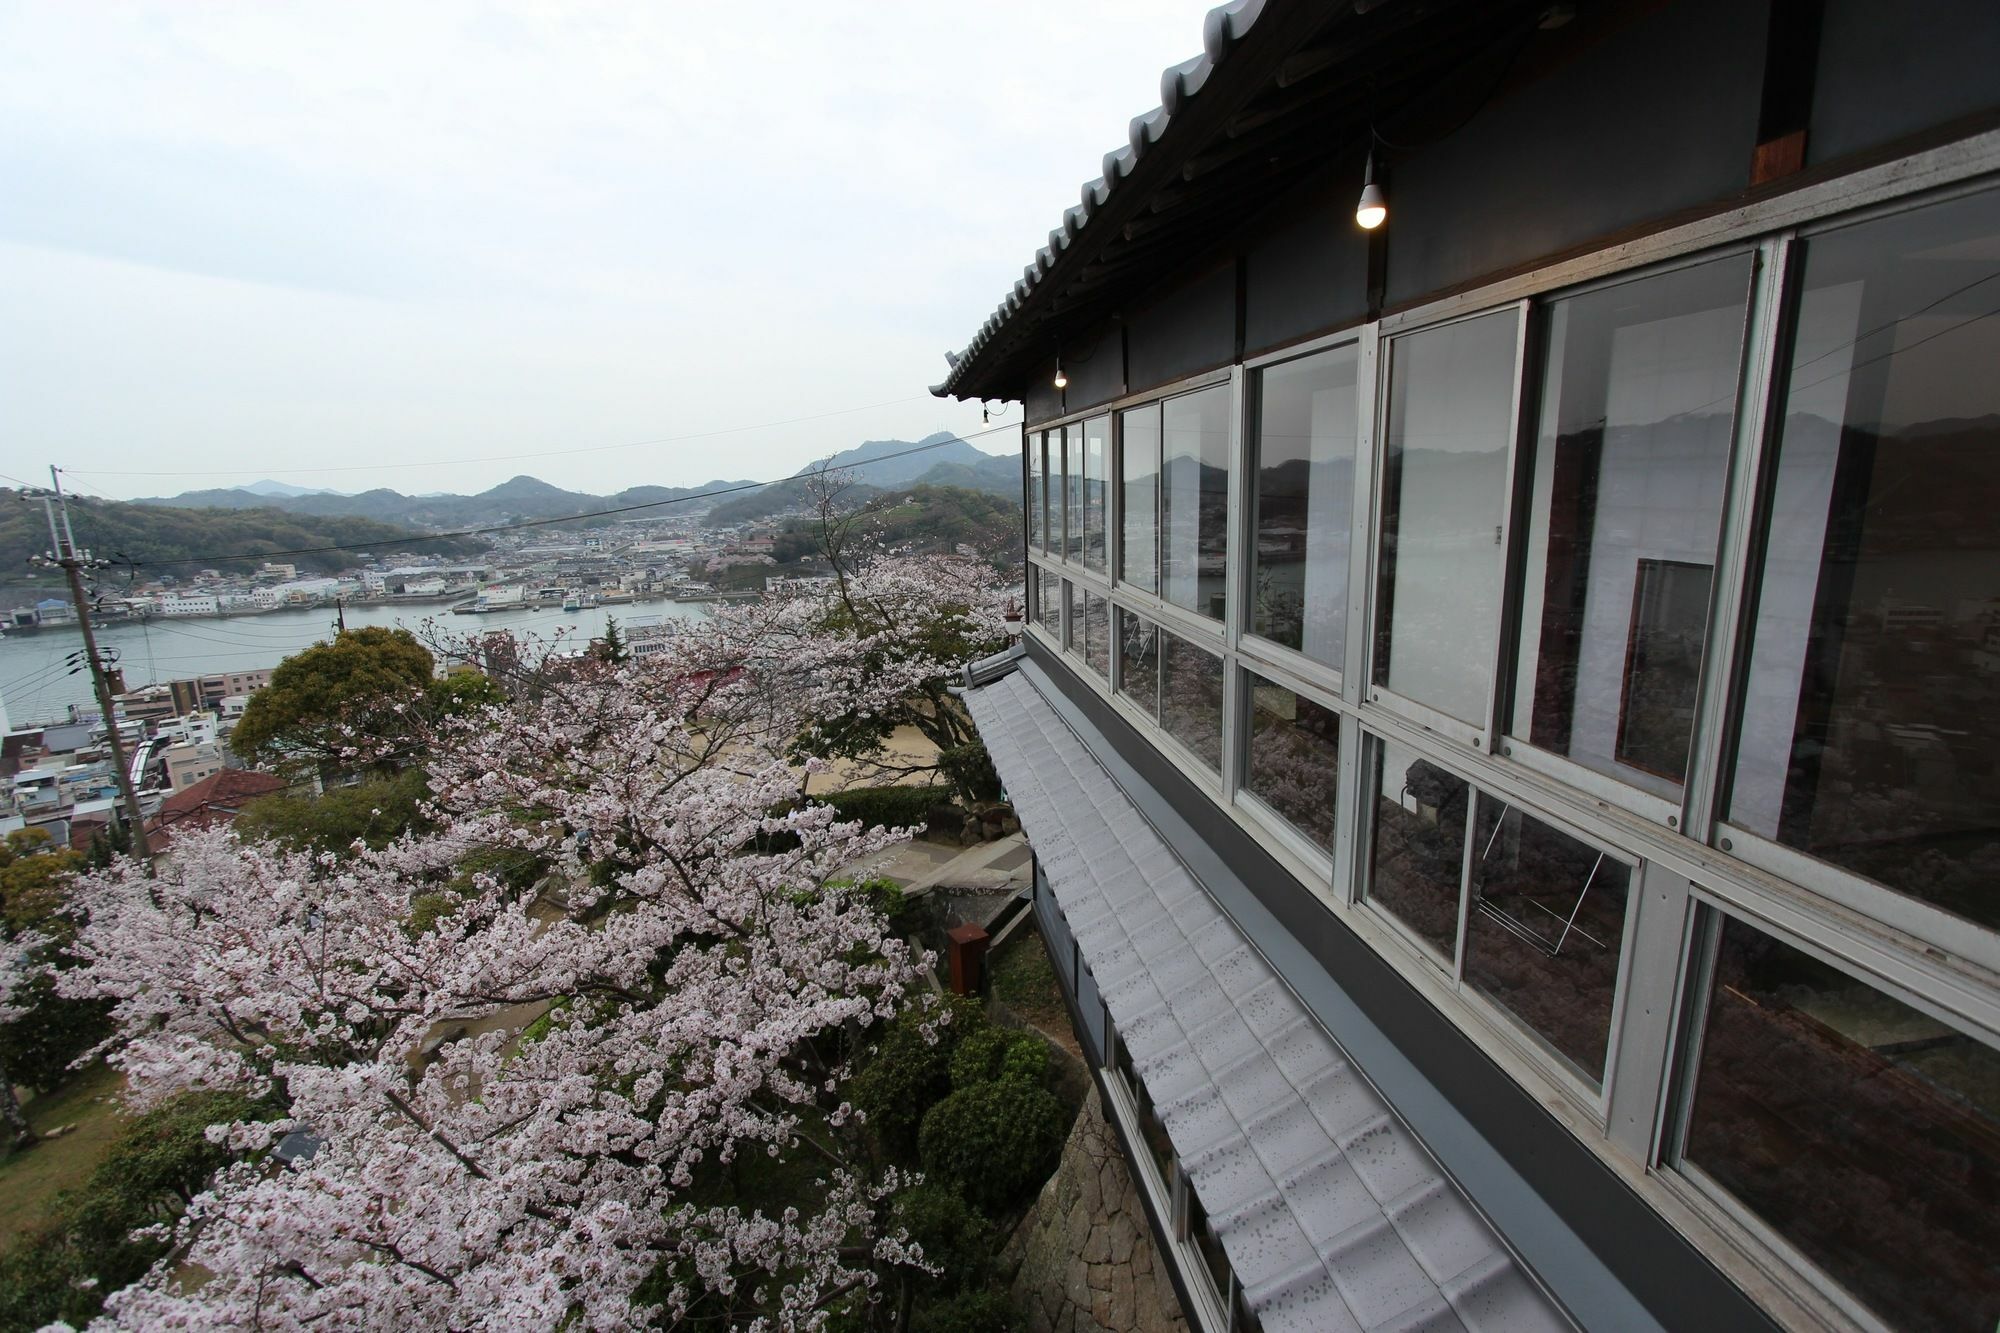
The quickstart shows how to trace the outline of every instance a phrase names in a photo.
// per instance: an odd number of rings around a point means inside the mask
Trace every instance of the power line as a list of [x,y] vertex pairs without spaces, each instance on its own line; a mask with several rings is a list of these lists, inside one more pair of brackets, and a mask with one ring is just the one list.
[[[744,483],[670,498],[560,516],[475,527],[443,533],[400,535],[385,539],[282,550],[214,554],[162,560],[126,560],[117,562],[135,569],[210,564],[224,561],[361,551],[374,548],[397,549],[411,545],[517,531],[650,510],[774,486],[801,479],[810,473],[770,480]],[[1020,431],[1020,423],[1013,423],[888,453],[830,470],[837,472],[903,458],[993,434]]]
[[[395,469],[450,466],[571,456],[694,441],[806,423],[916,402],[932,401],[927,394],[793,418],[680,435],[603,445],[466,458],[408,462],[266,469],[265,475],[296,475],[341,472],[367,472]],[[139,476],[200,476],[237,475],[246,468],[195,470],[133,470],[83,469],[80,475]],[[66,476],[76,470],[65,469]]]

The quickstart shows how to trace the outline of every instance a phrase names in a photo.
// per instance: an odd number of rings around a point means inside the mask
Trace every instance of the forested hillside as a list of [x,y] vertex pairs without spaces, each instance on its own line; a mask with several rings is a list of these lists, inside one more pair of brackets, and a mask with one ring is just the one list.
[[[325,546],[361,546],[361,551],[327,551],[281,557],[304,572],[332,573],[360,566],[367,557],[393,554],[464,555],[486,549],[482,540],[428,538],[410,530],[364,518],[307,516],[273,509],[182,509],[73,497],[69,508],[77,542],[101,558],[141,564],[201,559],[201,566],[233,572],[252,572],[266,554]],[[43,505],[15,490],[0,488],[0,590],[55,590],[59,581],[45,573],[38,577],[27,561],[51,545]],[[152,571],[178,574],[194,566],[178,565]]]

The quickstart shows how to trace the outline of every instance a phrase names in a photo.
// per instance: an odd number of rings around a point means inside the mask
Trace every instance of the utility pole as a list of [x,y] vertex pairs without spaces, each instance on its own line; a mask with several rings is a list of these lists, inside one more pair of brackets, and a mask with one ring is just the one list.
[[[60,491],[59,469],[51,465],[53,494],[43,497],[53,545],[49,562],[65,571],[85,646],[85,654],[106,729],[115,775],[131,828],[133,853],[143,861],[150,855],[144,820],[117,723],[113,698],[90,620],[90,608],[83,581],[83,570],[109,563],[94,561],[76,548],[64,497]],[[57,510],[61,511],[60,531],[57,522]]]
[[337,613],[335,626],[337,635],[346,633],[346,627],[344,617],[344,596],[336,595],[336,609]]

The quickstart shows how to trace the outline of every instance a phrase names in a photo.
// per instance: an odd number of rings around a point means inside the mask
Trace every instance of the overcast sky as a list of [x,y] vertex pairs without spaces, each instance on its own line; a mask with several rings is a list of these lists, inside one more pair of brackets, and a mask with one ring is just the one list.
[[[1134,115],[1157,104],[1160,69],[1198,52],[1204,4],[1183,0],[1010,0],[1004,3],[537,4],[0,3],[0,472],[37,481],[55,461],[90,489],[118,498],[272,478],[306,486],[475,491],[522,472],[583,490],[779,475],[856,441],[980,429],[979,408],[929,399],[925,391],[1006,292]],[[572,456],[451,462],[579,448]]]

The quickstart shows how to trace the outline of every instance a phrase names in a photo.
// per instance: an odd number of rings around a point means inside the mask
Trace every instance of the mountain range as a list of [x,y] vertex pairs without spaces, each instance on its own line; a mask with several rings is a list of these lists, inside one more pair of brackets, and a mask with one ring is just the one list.
[[[568,490],[522,474],[475,495],[440,493],[409,495],[384,487],[351,494],[293,487],[267,480],[243,487],[195,490],[168,497],[146,497],[132,503],[181,509],[271,509],[317,517],[354,516],[430,530],[504,524],[523,520],[562,518],[603,510],[671,500],[697,500],[717,492],[743,492],[741,502],[754,511],[725,521],[736,521],[789,508],[803,492],[803,482],[791,480],[752,491],[755,482],[718,480],[694,487],[633,486],[606,496]],[[1018,460],[986,454],[947,432],[914,442],[895,440],[869,441],[800,470],[798,478],[824,467],[846,471],[852,481],[868,489],[924,484],[957,486],[1005,494],[1019,489]]]

